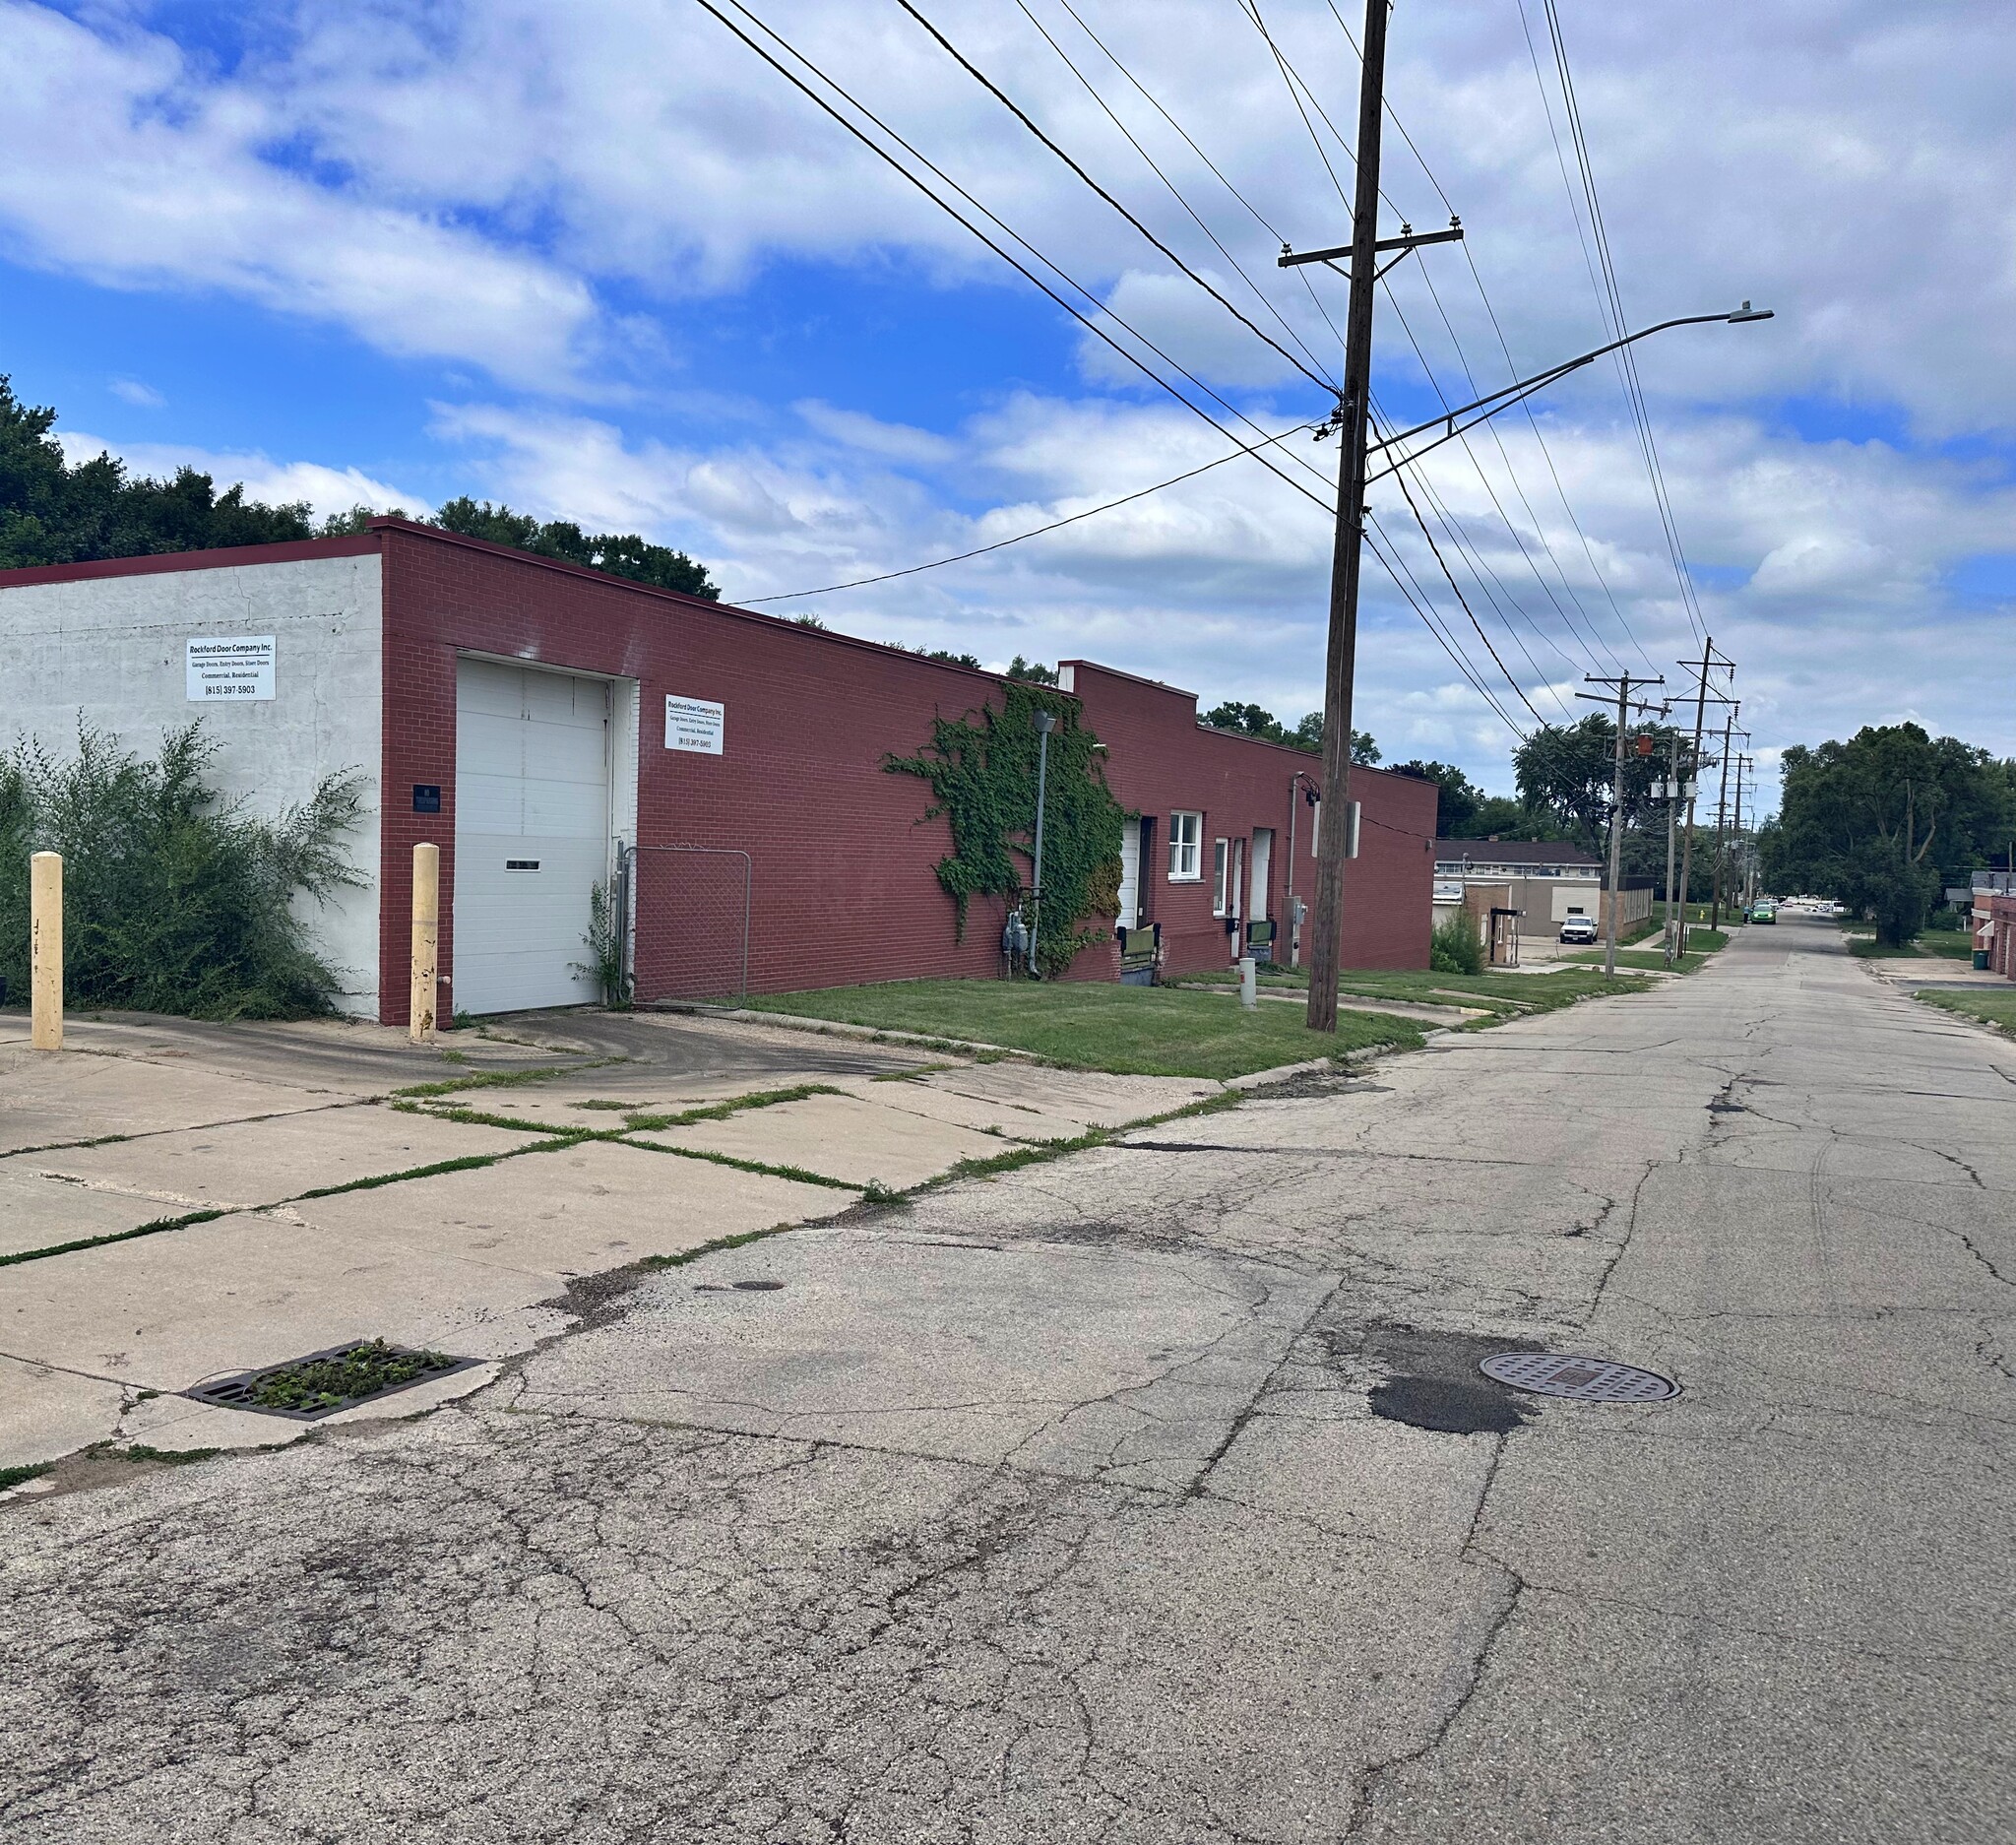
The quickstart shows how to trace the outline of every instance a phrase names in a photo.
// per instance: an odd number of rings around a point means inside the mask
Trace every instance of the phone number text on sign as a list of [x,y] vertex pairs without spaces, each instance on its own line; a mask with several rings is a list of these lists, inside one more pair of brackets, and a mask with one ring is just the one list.
[[186,644],[186,699],[191,702],[249,699],[270,700],[275,697],[276,636],[193,637]]

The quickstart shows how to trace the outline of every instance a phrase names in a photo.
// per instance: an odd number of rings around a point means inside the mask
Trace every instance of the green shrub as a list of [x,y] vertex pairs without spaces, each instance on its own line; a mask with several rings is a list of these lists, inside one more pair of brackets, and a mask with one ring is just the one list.
[[1484,968],[1484,951],[1475,917],[1465,910],[1457,910],[1435,926],[1431,935],[1430,971],[1446,974],[1480,975]]
[[633,986],[624,969],[624,936],[626,920],[620,912],[620,889],[613,880],[596,882],[590,893],[590,926],[582,939],[590,954],[588,962],[572,964],[572,972],[597,983],[602,1005],[617,1010],[630,1006]]
[[222,799],[204,778],[216,746],[196,723],[168,732],[153,761],[122,752],[104,733],[82,730],[75,758],[58,762],[31,740],[0,761],[0,974],[14,997],[29,990],[29,855],[50,849],[64,858],[64,963],[66,1002],[72,1006],[133,1009],[217,1019],[296,1017],[330,1012],[343,979],[315,950],[299,898],[325,902],[337,889],[364,884],[339,843],[359,815],[361,777],[352,770],[326,777],[308,802],[265,821]]

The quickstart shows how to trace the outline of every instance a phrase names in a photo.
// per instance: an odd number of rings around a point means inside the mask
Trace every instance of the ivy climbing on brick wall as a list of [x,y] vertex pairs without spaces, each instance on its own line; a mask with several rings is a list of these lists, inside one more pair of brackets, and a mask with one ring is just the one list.
[[1013,680],[1002,687],[1002,707],[985,706],[955,719],[935,718],[930,741],[916,757],[887,757],[887,771],[915,776],[929,784],[933,799],[918,823],[946,816],[954,848],[936,866],[937,877],[956,905],[956,931],[963,940],[969,904],[975,896],[1000,896],[1010,905],[1022,899],[1033,881],[1039,752],[1035,712],[1048,709],[1059,721],[1049,739],[1044,829],[1044,897],[1037,962],[1044,975],[1062,974],[1081,950],[1109,937],[1105,924],[1117,912],[1123,811],[1106,787],[1093,732],[1080,728],[1077,701],[1039,684]]

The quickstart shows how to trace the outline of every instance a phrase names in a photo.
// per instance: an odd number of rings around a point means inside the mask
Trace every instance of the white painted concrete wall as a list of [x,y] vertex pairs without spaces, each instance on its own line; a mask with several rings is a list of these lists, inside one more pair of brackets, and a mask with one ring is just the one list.
[[[128,749],[153,755],[165,732],[200,716],[220,746],[212,764],[214,785],[264,816],[306,800],[324,776],[346,769],[361,771],[364,812],[346,847],[366,886],[341,893],[325,908],[308,903],[308,919],[326,955],[345,972],[344,1009],[376,1017],[379,980],[379,828],[382,721],[382,560],[371,554],[0,588],[0,744],[32,735],[55,756],[73,753],[80,723],[114,736]],[[271,634],[276,637],[276,697],[219,707],[186,700],[185,643],[193,637]]]

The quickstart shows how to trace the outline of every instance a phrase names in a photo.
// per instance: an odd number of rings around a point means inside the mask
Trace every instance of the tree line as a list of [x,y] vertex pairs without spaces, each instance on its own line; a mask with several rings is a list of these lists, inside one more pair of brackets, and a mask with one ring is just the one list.
[[[219,492],[213,476],[185,465],[166,481],[133,475],[110,453],[72,465],[52,432],[56,411],[22,404],[6,375],[0,373],[0,569],[66,564],[153,554],[287,541],[364,531],[373,511],[362,506],[315,522],[308,502],[268,504],[247,498],[242,482]],[[449,500],[421,523],[651,585],[716,601],[720,593],[705,567],[682,551],[650,542],[637,534],[592,534],[570,521],[545,521],[465,495]]]

